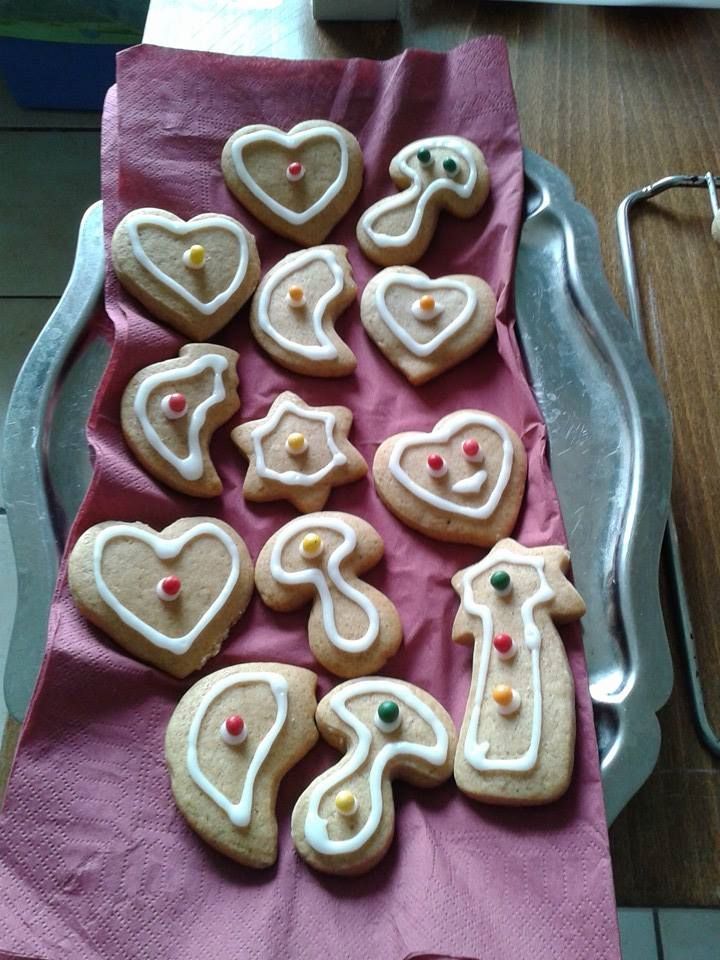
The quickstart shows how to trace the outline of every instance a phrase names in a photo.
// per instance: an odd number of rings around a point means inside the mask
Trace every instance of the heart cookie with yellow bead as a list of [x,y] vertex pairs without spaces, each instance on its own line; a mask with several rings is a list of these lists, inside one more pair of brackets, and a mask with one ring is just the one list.
[[191,340],[204,341],[226,325],[253,293],[260,277],[260,263],[254,238],[237,220],[221,214],[205,213],[186,221],[163,209],[143,208],[132,211],[123,218],[114,231],[111,248],[113,268],[122,286],[149,310],[152,316],[163,321]]
[[451,275],[433,279],[415,268],[401,266],[383,270],[370,281],[364,290],[361,303],[361,319],[366,331],[389,361],[403,373],[412,384],[421,385],[467,358],[488,341],[494,331],[496,301],[490,286],[479,277],[468,275]]

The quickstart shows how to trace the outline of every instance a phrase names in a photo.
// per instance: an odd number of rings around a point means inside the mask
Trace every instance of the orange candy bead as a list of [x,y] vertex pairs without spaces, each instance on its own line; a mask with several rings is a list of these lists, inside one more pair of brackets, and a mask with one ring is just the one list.
[[420,308],[424,311],[432,311],[435,307],[435,300],[431,295],[427,294],[422,296],[421,297],[419,302],[420,304]]
[[297,285],[291,285],[288,290],[288,294],[291,300],[298,302],[302,300],[303,296],[303,290],[301,286]]
[[493,700],[500,706],[509,706],[512,701],[513,693],[511,686],[504,684],[499,684],[493,688],[492,693]]

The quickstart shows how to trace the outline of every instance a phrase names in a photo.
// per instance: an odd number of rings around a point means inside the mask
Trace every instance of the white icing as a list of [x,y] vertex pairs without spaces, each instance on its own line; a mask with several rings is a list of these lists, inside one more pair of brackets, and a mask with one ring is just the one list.
[[[491,516],[497,507],[510,478],[513,462],[513,448],[509,433],[505,426],[492,415],[473,411],[460,412],[444,419],[444,427],[440,430],[437,426],[430,434],[417,432],[407,434],[395,442],[389,460],[389,469],[398,482],[421,500],[441,510],[475,519],[485,519]],[[502,441],[502,461],[497,481],[487,500],[479,506],[475,507],[463,504],[457,504],[422,486],[407,473],[401,464],[402,455],[407,450],[420,445],[446,442],[457,432],[469,425],[483,426],[495,432]]]
[[168,419],[173,420],[179,419],[185,416],[187,412],[187,401],[182,411],[178,412],[172,409],[170,405],[170,395],[164,396],[161,401],[161,408],[163,413]]
[[182,592],[182,586],[173,594],[166,591],[163,585],[163,580],[160,580],[156,586],[156,593],[160,599],[166,602],[172,602],[176,600]]
[[412,303],[411,308],[411,312],[416,319],[423,321],[428,321],[434,319],[442,313],[444,307],[436,301],[433,307],[429,309],[423,307],[420,298]]
[[[474,157],[466,144],[457,137],[447,136],[432,139],[426,142],[416,141],[405,147],[397,156],[397,167],[411,182],[411,186],[398,194],[387,197],[370,207],[361,218],[360,225],[374,244],[380,247],[398,247],[408,245],[416,239],[428,202],[438,191],[449,190],[461,198],[470,198],[477,182],[478,172]],[[420,145],[432,149],[445,149],[455,151],[464,159],[468,167],[468,177],[464,183],[455,182],[456,172],[451,179],[443,170],[443,176],[433,179],[423,188],[423,179],[419,170],[408,163],[409,158],[415,155]],[[410,226],[401,234],[393,235],[379,232],[373,229],[373,224],[384,215],[417,199],[417,203]]]
[[[370,648],[378,635],[380,623],[378,610],[368,597],[350,584],[345,578],[341,570],[342,563],[357,547],[357,537],[354,529],[346,521],[320,514],[308,517],[300,517],[287,524],[279,533],[271,554],[269,567],[272,576],[279,583],[291,585],[302,583],[312,583],[318,593],[321,601],[323,626],[328,639],[337,648],[348,653],[362,653]],[[327,560],[327,573],[316,566],[294,571],[287,571],[282,564],[282,553],[287,543],[298,534],[310,529],[315,530],[319,528],[331,530],[342,536],[342,541],[332,552]],[[358,639],[351,639],[341,636],[336,625],[333,599],[328,584],[328,579],[338,592],[360,608],[368,619],[368,625],[364,634]]]
[[[470,321],[477,307],[477,295],[474,289],[463,281],[449,278],[440,278],[435,280],[398,271],[384,271],[375,289],[375,303],[379,316],[391,331],[412,354],[419,357],[427,357],[433,353]],[[465,296],[465,302],[460,312],[452,321],[427,342],[419,342],[399,323],[389,310],[386,300],[387,289],[394,284],[424,291],[440,288],[460,291]],[[418,300],[411,308],[413,315],[426,321],[437,315],[442,308],[438,309],[430,315],[420,317],[415,307],[420,305]]]
[[[262,330],[283,348],[310,359],[331,359],[337,357],[337,350],[324,329],[323,324],[325,312],[328,306],[344,288],[344,271],[335,254],[327,249],[311,249],[293,256],[287,263],[281,263],[268,273],[260,293],[257,311],[257,321]],[[333,276],[333,284],[317,301],[313,309],[311,323],[318,344],[302,344],[292,340],[281,333],[272,325],[270,317],[270,301],[278,285],[292,275],[317,260],[323,260]],[[300,307],[288,297],[287,302],[293,307]]]
[[507,705],[497,704],[496,705],[498,713],[504,716],[511,716],[519,710],[521,703],[521,699],[519,694],[513,687],[512,692],[511,700]]
[[451,489],[455,492],[460,494],[471,493],[476,493],[480,491],[487,478],[487,472],[484,470],[480,470],[467,477],[453,483]]
[[[185,367],[158,372],[149,376],[140,384],[133,403],[133,408],[147,440],[156,452],[186,480],[191,481],[200,479],[204,472],[204,464],[200,441],[200,433],[205,423],[209,409],[225,400],[226,396],[223,374],[229,365],[225,357],[215,354],[208,354],[196,359]],[[188,427],[188,454],[182,458],[169,449],[159,436],[147,413],[147,405],[151,392],[160,385],[190,379],[208,369],[214,370],[213,392],[194,409]]]
[[[466,612],[481,619],[483,626],[483,642],[475,645],[474,657],[480,657],[476,687],[464,744],[464,755],[467,762],[477,770],[507,770],[515,772],[527,772],[536,765],[542,730],[542,691],[540,669],[541,632],[534,619],[535,608],[556,596],[544,574],[544,557],[516,554],[509,550],[494,552],[465,571],[462,581],[462,605]],[[525,647],[531,651],[532,692],[533,696],[531,734],[528,749],[521,756],[508,758],[488,758],[489,741],[478,741],[481,706],[485,691],[494,633],[492,613],[490,607],[475,600],[473,586],[475,579],[493,566],[500,563],[534,567],[539,579],[538,589],[522,603],[520,611],[523,625]]]
[[[256,471],[258,476],[289,485],[304,486],[312,486],[330,473],[334,468],[347,463],[347,457],[341,452],[334,439],[335,415],[329,412],[300,407],[294,401],[286,400],[277,406],[271,417],[250,432],[256,461]],[[261,441],[274,430],[286,412],[291,412],[302,418],[324,423],[326,439],[331,457],[327,463],[309,475],[296,470],[277,471],[266,465]]]
[[189,249],[183,252],[183,264],[188,268],[194,270],[201,270],[205,267],[206,257],[203,255],[203,260],[199,263],[195,263],[191,258],[191,250]]
[[382,732],[387,734],[395,731],[400,727],[402,720],[401,714],[399,714],[393,722],[387,722],[381,719],[379,715],[376,713],[374,720],[376,726]]
[[[93,569],[96,586],[101,598],[124,623],[154,645],[179,656],[187,652],[197,638],[224,606],[237,582],[240,569],[240,558],[237,545],[224,529],[209,521],[197,524],[174,539],[165,539],[153,533],[129,524],[115,524],[100,531],[95,540],[93,552]],[[125,538],[139,541],[149,546],[160,560],[174,559],[190,541],[207,534],[223,544],[231,560],[231,567],[226,580],[219,594],[189,632],[182,636],[172,638],[148,624],[126,607],[109,588],[102,574],[102,559],[104,550],[108,542],[117,538]]]
[[236,746],[240,745],[246,741],[248,734],[247,729],[247,725],[243,725],[243,727],[239,734],[235,735],[231,734],[227,728],[224,720],[220,728],[220,735],[223,741],[230,746]]
[[[228,301],[238,289],[244,280],[249,259],[249,252],[247,238],[241,226],[228,219],[217,217],[209,217],[202,220],[188,223],[175,221],[155,214],[135,214],[129,216],[126,222],[126,228],[133,252],[139,263],[156,278],[184,300],[194,309],[206,316],[211,315]],[[183,236],[191,232],[209,228],[223,230],[236,238],[239,244],[239,259],[235,274],[227,287],[208,302],[203,302],[176,280],[166,273],[149,258],[142,245],[138,231],[141,226],[158,226],[176,235]]]
[[[347,142],[339,130],[329,126],[319,126],[293,134],[285,134],[278,131],[268,130],[252,131],[235,139],[231,147],[231,154],[237,175],[247,189],[276,215],[292,225],[299,226],[307,223],[327,208],[346,184],[349,163]],[[311,206],[300,212],[289,209],[267,193],[253,178],[247,168],[243,159],[243,151],[248,145],[259,141],[275,143],[290,150],[294,150],[308,141],[319,138],[329,138],[336,143],[340,151],[340,165],[337,177]]]
[[[204,695],[193,718],[188,734],[186,761],[189,774],[193,780],[227,815],[233,825],[237,827],[246,827],[252,818],[254,785],[259,771],[277,738],[286,720],[288,705],[288,682],[283,676],[269,672],[248,672],[234,674],[221,678]],[[210,781],[200,768],[197,753],[197,743],[202,721],[211,703],[229,687],[251,683],[266,683],[270,688],[277,704],[277,712],[274,722],[257,747],[247,770],[239,802],[234,803]]]
[[[448,753],[448,734],[443,724],[430,707],[411,690],[389,679],[379,678],[362,680],[348,684],[330,699],[330,709],[356,733],[357,741],[354,747],[339,763],[317,779],[308,799],[308,807],[304,828],[305,840],[320,854],[341,855],[358,851],[374,834],[382,818],[383,810],[382,781],[385,768],[389,762],[399,756],[416,757],[439,767],[446,762]],[[354,836],[336,840],[331,839],[328,834],[328,820],[320,816],[319,807],[324,796],[358,771],[368,759],[372,742],[372,734],[369,728],[348,709],[347,701],[353,697],[374,693],[392,696],[417,713],[431,728],[436,738],[435,743],[426,745],[398,739],[386,742],[374,758],[367,776],[370,799],[370,809],[366,820]]]

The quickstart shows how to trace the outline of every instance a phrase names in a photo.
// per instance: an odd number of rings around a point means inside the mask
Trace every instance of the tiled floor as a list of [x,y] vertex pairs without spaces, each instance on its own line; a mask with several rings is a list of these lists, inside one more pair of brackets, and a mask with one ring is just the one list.
[[[61,294],[73,260],[77,229],[82,213],[99,195],[99,115],[24,111],[16,107],[0,82],[0,295],[0,331],[3,337],[0,352],[0,442],[11,386],[28,350]],[[720,960],[720,911],[619,909],[623,960]],[[15,602],[15,576],[0,485],[0,675],[3,671]],[[0,697],[0,730],[5,722],[5,703]]]

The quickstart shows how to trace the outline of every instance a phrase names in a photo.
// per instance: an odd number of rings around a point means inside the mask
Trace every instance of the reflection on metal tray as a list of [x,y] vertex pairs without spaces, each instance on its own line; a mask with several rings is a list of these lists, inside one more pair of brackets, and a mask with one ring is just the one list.
[[[557,168],[526,150],[526,215],[516,265],[517,329],[535,393],[547,423],[552,468],[568,531],[576,581],[588,604],[584,636],[600,751],[608,821],[612,820],[653,770],[659,747],[659,730],[655,714],[670,694],[672,673],[657,589],[659,552],[669,504],[671,449],[668,413],[642,348],[612,298],[601,271],[597,230],[590,214],[574,202],[571,184]],[[8,521],[18,562],[18,608],[5,677],[5,695],[11,715],[20,720],[26,711],[44,649],[48,610],[57,570],[58,554],[92,473],[84,432],[92,397],[108,356],[105,341],[87,338],[71,353],[101,293],[103,268],[100,203],[85,215],[70,284],[24,365],[10,403],[3,455]],[[28,427],[35,442],[27,446]]]

